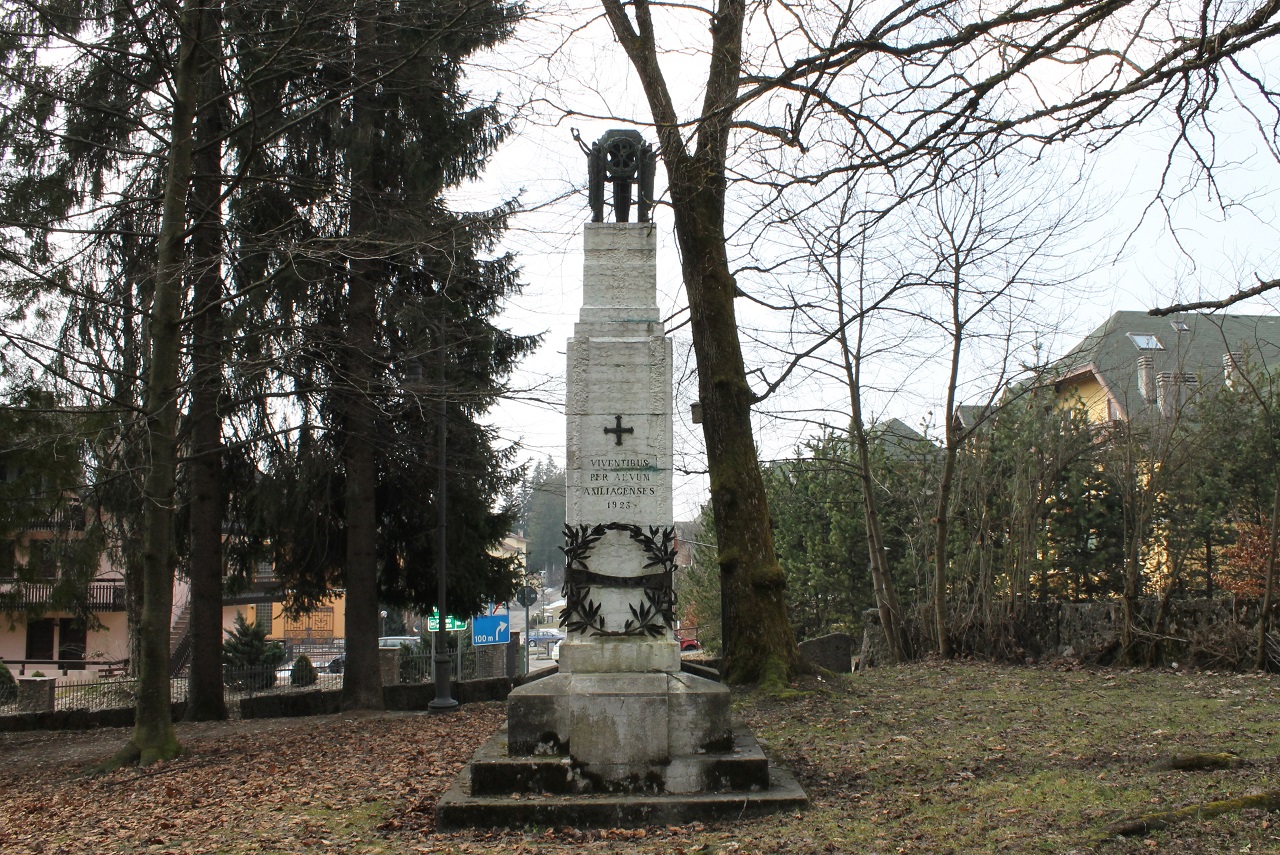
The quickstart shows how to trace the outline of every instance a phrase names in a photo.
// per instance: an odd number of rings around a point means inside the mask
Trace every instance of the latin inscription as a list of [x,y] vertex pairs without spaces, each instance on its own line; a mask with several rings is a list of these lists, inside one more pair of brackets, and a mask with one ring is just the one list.
[[642,496],[657,495],[657,487],[631,486],[589,486],[583,488],[584,494],[592,496]]
[[633,456],[587,458],[583,461],[585,468],[580,477],[584,480],[579,488],[584,499],[589,500],[594,511],[588,511],[590,515],[601,514],[605,517],[621,512],[636,512],[652,507],[653,500],[669,488],[669,470],[659,467],[658,458],[650,455],[640,454]]
[[632,458],[594,458],[589,460],[590,468],[611,470],[618,469],[642,469],[657,470],[656,461],[652,458],[640,457]]

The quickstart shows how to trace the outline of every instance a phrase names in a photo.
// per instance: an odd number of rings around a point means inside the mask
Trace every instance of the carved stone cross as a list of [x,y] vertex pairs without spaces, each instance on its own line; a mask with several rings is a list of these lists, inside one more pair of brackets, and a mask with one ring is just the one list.
[[634,427],[623,427],[621,423],[622,419],[622,415],[615,415],[615,427],[611,428],[607,427],[603,429],[605,434],[615,434],[615,445],[622,446],[622,435],[625,433],[629,434],[634,433]]

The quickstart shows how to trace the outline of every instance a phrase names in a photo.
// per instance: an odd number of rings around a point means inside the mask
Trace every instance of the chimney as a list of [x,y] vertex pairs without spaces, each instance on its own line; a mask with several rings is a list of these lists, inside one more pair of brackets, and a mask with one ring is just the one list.
[[1153,356],[1145,354],[1138,357],[1138,381],[1139,391],[1145,403],[1149,405],[1154,404],[1157,399],[1156,378],[1154,368],[1154,360]]
[[1177,404],[1176,375],[1171,372],[1159,372],[1155,378],[1156,402],[1162,416],[1166,418],[1171,418],[1176,409]]
[[1188,403],[1198,387],[1198,379],[1195,374],[1186,373],[1162,372],[1156,375],[1157,403],[1162,416],[1166,418],[1173,418],[1182,407]]
[[1239,352],[1228,352],[1223,355],[1223,363],[1224,379],[1225,385],[1229,388],[1234,388],[1234,382],[1237,375],[1242,370],[1243,354]]

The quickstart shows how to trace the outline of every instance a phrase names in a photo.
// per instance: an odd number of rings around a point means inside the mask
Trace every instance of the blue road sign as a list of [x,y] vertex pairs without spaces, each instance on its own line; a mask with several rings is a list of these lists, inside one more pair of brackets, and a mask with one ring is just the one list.
[[510,639],[510,627],[509,616],[505,614],[486,616],[477,616],[472,619],[472,643],[477,646],[508,643]]

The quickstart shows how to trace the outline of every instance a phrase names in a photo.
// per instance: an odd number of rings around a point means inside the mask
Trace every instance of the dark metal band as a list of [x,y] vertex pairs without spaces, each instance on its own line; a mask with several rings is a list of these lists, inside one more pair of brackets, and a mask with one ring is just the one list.
[[666,571],[631,577],[623,577],[606,575],[593,572],[589,570],[576,569],[568,579],[571,584],[587,587],[640,588],[650,587],[659,588],[666,587],[668,583],[668,575]]

